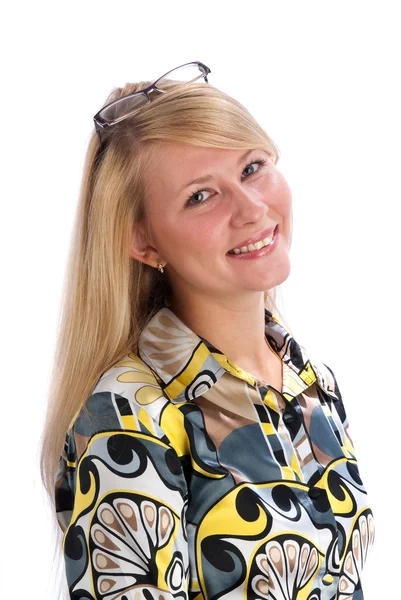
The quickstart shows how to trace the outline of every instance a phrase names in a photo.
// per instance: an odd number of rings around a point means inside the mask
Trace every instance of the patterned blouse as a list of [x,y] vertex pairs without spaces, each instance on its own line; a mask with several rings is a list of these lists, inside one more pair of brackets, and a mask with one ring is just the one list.
[[166,305],[151,318],[140,337],[137,354],[130,353],[101,375],[86,404],[73,419],[67,434],[55,488],[57,516],[63,535],[63,551],[70,598],[86,600],[166,600],[170,599],[213,600],[359,600],[363,599],[360,576],[374,538],[374,520],[360,475],[342,399],[333,371],[321,362],[312,361],[275,315],[265,308],[265,333],[268,343],[283,361],[283,392],[252,377],[206,340],[197,336]]

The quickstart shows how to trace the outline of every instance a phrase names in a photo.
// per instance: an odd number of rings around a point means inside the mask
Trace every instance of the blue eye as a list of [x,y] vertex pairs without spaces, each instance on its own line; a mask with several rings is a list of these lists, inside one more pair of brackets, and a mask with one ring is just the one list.
[[[208,199],[193,202],[193,199],[199,194],[206,192],[210,192],[212,191],[207,189],[201,188],[198,189],[188,197],[184,205],[186,207],[201,205],[205,205],[208,201]],[[247,164],[244,171],[254,164],[258,164],[260,167],[256,170],[259,171],[261,166],[266,163],[266,159],[259,159]],[[247,175],[246,174],[246,178],[255,173],[257,171],[253,171]]]

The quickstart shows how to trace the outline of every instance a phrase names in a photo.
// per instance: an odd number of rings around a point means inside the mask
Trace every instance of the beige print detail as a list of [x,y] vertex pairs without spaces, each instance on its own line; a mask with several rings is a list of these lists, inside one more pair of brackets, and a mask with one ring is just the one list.
[[94,532],[94,537],[95,539],[98,543],[103,545],[105,542],[106,538],[103,532],[102,532],[98,530]]
[[313,548],[311,552],[309,561],[307,569],[305,574],[305,578],[309,578],[314,570],[315,570],[318,561],[317,556],[317,552],[315,548]]
[[305,545],[301,552],[301,565],[302,569],[304,569],[306,564],[307,559],[309,555],[309,548],[306,546]]
[[145,505],[143,511],[143,513],[148,524],[152,527],[153,527],[154,523],[155,523],[156,513],[154,506],[149,504],[147,506],[144,502]]
[[362,544],[364,548],[367,544],[367,524],[365,520],[362,520],[361,523]]
[[347,558],[345,562],[345,566],[344,568],[347,573],[348,574],[352,577],[354,575],[353,560],[352,554],[350,551],[347,556]]
[[302,410],[304,420],[307,431],[310,431],[310,422],[312,413],[314,409],[320,406],[320,401],[316,394],[315,386],[313,386],[313,392],[311,387],[308,391],[308,394],[302,393],[299,395],[298,402]]
[[86,436],[83,436],[75,432],[74,433],[74,438],[76,449],[76,457],[77,463],[78,463],[82,455],[85,451],[87,447],[88,442],[90,438]]
[[317,460],[323,467],[325,467],[331,462],[332,462],[333,458],[325,453],[313,442],[312,443],[312,447]]
[[246,424],[259,422],[253,403],[260,402],[260,398],[257,390],[242,380],[233,376],[229,373],[224,373],[220,379],[217,385],[215,385],[194,401],[204,399],[227,412],[227,414],[234,415],[237,420],[242,418],[246,420]]
[[95,557],[95,563],[97,568],[101,570],[104,570],[115,569],[119,567],[118,563],[117,563],[111,559],[111,558],[100,553],[97,553]]
[[348,423],[344,429],[344,432],[349,441],[350,444],[353,449],[354,447],[353,441],[349,433],[349,426]]
[[104,548],[108,550],[115,551],[121,551],[121,548],[112,542],[101,530],[94,526],[92,529],[92,535],[97,544]]
[[222,442],[235,430],[247,425],[254,424],[254,420],[244,418],[225,408],[219,407],[219,410],[216,410],[216,405],[204,396],[196,398],[195,403],[201,408],[204,418],[207,432],[218,450]]
[[267,596],[267,595],[269,592],[269,586],[268,582],[264,579],[260,578],[256,583],[255,585],[255,589],[261,594]]
[[[320,406],[320,400],[318,399],[315,384],[308,389],[308,393],[301,393],[298,399],[298,402],[302,410],[306,430],[310,433],[310,428],[311,416],[314,409]],[[312,442],[313,451],[316,458],[321,465],[325,467],[334,459],[322,451],[316,444]],[[310,462],[304,459],[303,463]]]
[[299,376],[290,366],[283,362],[283,388],[282,393],[286,393],[292,396],[297,396],[304,391],[307,385]]
[[287,550],[287,556],[289,560],[290,571],[293,571],[295,565],[295,561],[297,554],[296,549],[293,545],[289,544],[288,543]]
[[312,452],[309,453],[304,457],[303,461],[300,461],[300,464],[303,466],[305,466],[315,459]]
[[102,579],[100,583],[99,588],[100,592],[103,594],[109,591],[116,585],[116,581],[111,579]]
[[231,466],[225,464],[219,459],[220,464],[222,467],[227,469],[231,474],[236,484],[247,483],[252,483],[252,481],[242,473],[236,470]]
[[97,568],[104,569],[107,565],[107,559],[104,555],[98,554],[97,555],[95,560]]
[[[303,588],[312,577],[318,566],[318,554],[317,549],[305,541],[301,547],[297,542],[287,540],[282,544],[273,539],[266,544],[266,555],[269,561],[269,586],[272,591],[275,585],[277,589],[282,589],[286,588],[288,591],[288,598],[295,598],[297,589]],[[265,571],[257,557],[257,563],[261,571]]]
[[368,521],[369,539],[369,543],[372,544],[373,544],[375,531],[374,521],[372,515],[369,515],[368,517]]
[[157,371],[166,371],[172,377],[176,375],[189,362],[194,348],[199,342],[199,338],[187,328],[183,328],[174,316],[173,312],[166,308],[162,308],[151,321],[145,329],[144,335],[140,337],[139,345],[155,366]]
[[124,518],[124,519],[135,533],[138,529],[138,526],[136,517],[134,511],[130,505],[126,503],[121,502],[116,504],[119,511]]
[[[295,452],[299,463],[302,468],[314,459],[313,455],[310,449],[308,438],[304,434],[302,437],[294,447]],[[305,452],[301,452],[301,448],[303,451],[306,447],[309,450],[305,456]]]
[[172,516],[170,512],[168,512],[163,506],[160,510],[159,514],[160,522],[160,531],[162,538],[164,538],[166,534],[171,528],[173,524]]
[[358,531],[354,531],[353,534],[353,552],[357,561],[359,561],[360,557],[360,550],[359,537],[359,533]]
[[[233,431],[242,427],[256,423],[254,410],[250,402],[243,396],[238,393],[238,385],[248,384],[236,380],[233,385],[231,381],[228,391],[226,386],[215,386],[203,395],[198,397],[194,401],[202,411],[206,429],[218,452],[221,445]],[[248,482],[248,478],[234,468],[221,462],[221,466],[228,469],[237,484]],[[229,402],[231,396],[232,400],[237,397],[241,398],[241,406],[242,412],[251,414],[253,418],[248,418],[236,413],[235,410],[239,410],[234,401]],[[226,396],[227,391],[232,393],[230,396]],[[248,406],[245,412],[245,402]],[[235,392],[230,386],[235,387]]]
[[265,557],[261,557],[263,558],[260,561],[260,565],[259,565],[261,569],[265,571],[266,574],[268,574],[268,563],[266,558]]
[[106,525],[118,533],[123,537],[125,537],[125,535],[120,525],[111,510],[107,508],[104,508],[100,510],[100,520]]
[[280,576],[282,577],[283,575],[283,564],[279,550],[274,547],[269,549],[269,555],[271,560]]
[[269,567],[266,554],[259,554],[256,558],[256,562],[262,574],[262,576],[258,575],[253,579],[254,587],[257,587],[257,584],[263,581],[268,587],[270,582],[269,571]]

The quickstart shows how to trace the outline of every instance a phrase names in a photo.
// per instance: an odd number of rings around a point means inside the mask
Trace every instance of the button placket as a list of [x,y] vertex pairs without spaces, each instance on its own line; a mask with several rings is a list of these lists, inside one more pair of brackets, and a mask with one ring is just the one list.
[[287,426],[291,426],[290,425],[296,422],[296,420],[293,414],[289,412],[285,412],[287,411],[284,409],[282,411],[283,414],[282,415],[283,420]]
[[[268,385],[259,386],[255,381],[254,387],[257,389],[261,403],[272,427],[274,431],[275,438],[279,442],[282,453],[282,457],[284,461],[279,459],[276,455],[276,459],[283,471],[283,478],[288,480],[288,472],[286,475],[286,470],[290,471],[294,479],[299,479],[302,474],[290,437],[287,430],[280,432],[280,416],[281,410],[277,396],[279,393],[275,389]],[[293,468],[292,460],[294,456],[297,462],[299,473]],[[265,440],[268,445],[271,443],[265,432]]]
[[[294,409],[290,404],[288,400],[286,400],[286,407],[281,409],[280,419],[279,424],[279,429],[282,427],[285,432],[286,437],[291,448],[292,454],[292,459],[296,464],[295,472],[296,471],[301,481],[305,481],[304,473],[301,466],[300,459],[292,438],[292,433],[291,429],[292,425],[296,423],[298,419],[298,415],[293,415],[292,412]],[[280,424],[281,419],[284,425]],[[292,465],[293,471],[295,467]]]
[[[314,485],[305,486],[305,504],[310,506],[309,510],[319,518],[324,514],[328,524],[332,527],[337,527],[335,516],[327,496],[327,491],[319,486],[320,477],[316,478],[318,474],[322,475],[326,468],[319,463],[314,451],[311,438],[305,422],[303,409],[296,396],[291,398],[274,390],[269,385],[259,390],[260,395],[267,413],[277,412],[276,428],[277,436],[288,440],[298,465],[301,476],[301,480],[305,483],[312,480]],[[306,478],[304,472],[300,466],[300,458],[292,440],[295,432],[297,441],[299,436],[305,435],[305,440],[310,449],[316,469],[315,476]],[[322,565],[322,582],[327,591],[335,584],[336,575],[327,570],[327,565]],[[317,544],[323,548],[329,548],[328,529],[317,530]],[[322,512],[327,501],[328,507],[327,513]],[[269,389],[271,392],[266,401],[266,393]],[[290,463],[292,469],[294,465]]]
[[[287,464],[285,468],[289,469],[295,478],[301,481],[305,481],[304,475],[300,463],[299,458],[292,441],[289,429],[282,419],[283,413],[287,410],[290,405],[289,400],[274,388],[268,385],[259,386],[255,385],[259,393],[260,398],[272,424],[275,428],[276,434],[284,453],[285,459]],[[276,414],[275,425],[273,423],[271,413]]]

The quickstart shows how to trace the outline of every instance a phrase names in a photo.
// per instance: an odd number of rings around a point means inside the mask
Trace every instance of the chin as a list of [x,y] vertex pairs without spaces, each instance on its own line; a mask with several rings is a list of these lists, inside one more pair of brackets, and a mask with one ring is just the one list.
[[276,287],[286,281],[290,274],[291,266],[289,260],[284,264],[280,265],[280,268],[276,268],[274,275],[269,278],[267,285],[266,290],[272,289]]

